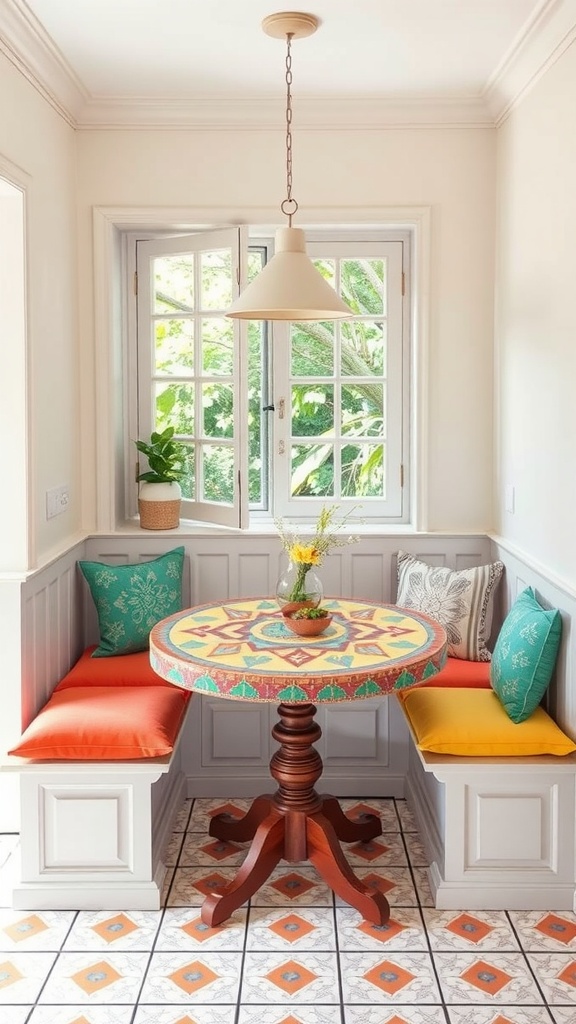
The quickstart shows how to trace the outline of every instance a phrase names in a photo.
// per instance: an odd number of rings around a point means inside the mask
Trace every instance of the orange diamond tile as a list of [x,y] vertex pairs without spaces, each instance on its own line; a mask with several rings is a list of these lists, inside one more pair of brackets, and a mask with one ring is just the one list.
[[208,895],[211,893],[218,893],[229,884],[229,880],[217,872],[215,873],[209,874],[193,883],[195,888],[204,895]]
[[305,877],[300,875],[295,872],[292,872],[271,883],[271,886],[283,895],[291,899],[295,898],[315,887],[315,883]]
[[500,1014],[498,1014],[496,1018],[494,1018],[492,1022],[491,1020],[491,1024],[514,1024],[514,1022]]
[[241,852],[241,848],[235,844],[224,840],[216,840],[201,847],[201,851],[207,854],[218,861],[222,860],[236,853]]
[[555,914],[549,914],[535,925],[535,929],[552,938],[564,943],[568,943],[572,941],[576,935],[576,924]]
[[109,943],[127,935],[139,928],[126,914],[121,913],[112,917],[100,922],[96,925],[91,926],[93,930],[103,939]]
[[90,995],[103,989],[117,981],[122,977],[114,968],[104,961],[101,961],[82,970],[71,976],[71,978],[84,992]]
[[392,918],[382,925],[376,925],[364,920],[356,926],[358,930],[372,937],[376,938],[382,942],[386,942],[395,937],[404,930],[406,930],[406,927]]
[[396,883],[386,878],[385,876],[372,872],[363,878],[362,880],[369,888],[374,889],[384,894],[396,887]]
[[181,930],[198,941],[202,942],[223,930],[221,926],[212,927],[204,923],[199,916],[181,926]]
[[478,961],[460,975],[461,978],[477,988],[491,995],[495,995],[514,979],[510,975],[491,964],[484,961]]
[[576,988],[576,961],[572,961],[557,977],[560,980]]
[[178,1021],[175,1021],[174,1024],[196,1024],[196,1021],[191,1018],[191,1017],[187,1015],[183,1017],[178,1019]]
[[195,992],[216,980],[219,976],[215,973],[203,963],[198,961],[194,961],[186,965],[167,977],[188,994]]
[[244,817],[246,812],[231,803],[226,803],[210,812],[210,816],[211,818],[218,815],[222,815],[236,819]]
[[293,942],[315,930],[316,926],[305,920],[300,916],[293,914],[289,914],[268,926],[268,929],[287,941]]
[[3,929],[4,933],[15,942],[18,942],[37,935],[43,931],[48,929],[48,925],[37,915],[30,915],[8,926]]
[[463,938],[473,943],[477,943],[486,937],[490,932],[494,930],[493,927],[470,915],[464,913],[449,922],[444,928]]
[[386,853],[390,848],[379,842],[372,840],[367,842],[361,842],[354,845],[349,849],[349,852],[359,856],[367,861],[371,861]]
[[302,1024],[302,1022],[294,1016],[290,1015],[282,1020],[277,1024]]
[[346,813],[353,821],[359,822],[365,819],[366,815],[375,816],[379,819],[379,812],[376,808],[364,803],[360,803],[349,809]]
[[378,988],[391,995],[395,994],[415,979],[415,975],[390,961],[382,961],[363,976],[366,980],[370,982]]
[[20,980],[22,980],[23,976],[13,964],[9,962],[0,963],[0,989],[8,986]]
[[[409,1024],[405,1019],[398,1016],[399,1015],[395,1015],[387,1021],[386,1024]],[[495,1024],[495,1022],[492,1023]]]
[[318,975],[310,971],[305,967],[295,961],[290,960],[272,971],[265,976],[268,980],[288,994],[292,994],[299,991],[313,981],[317,979]]
[[90,1024],[90,1023],[86,1017],[82,1015],[82,1016],[79,1017],[74,1019],[75,1020],[70,1023],[73,1024]]

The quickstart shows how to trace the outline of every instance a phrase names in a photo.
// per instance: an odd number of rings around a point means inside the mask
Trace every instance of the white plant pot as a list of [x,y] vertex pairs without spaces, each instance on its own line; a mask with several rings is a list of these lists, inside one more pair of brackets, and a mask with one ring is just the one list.
[[181,501],[181,489],[179,483],[175,481],[168,483],[156,483],[142,482],[140,486],[138,503],[140,518],[140,525],[142,529],[157,530],[173,529],[179,526]]

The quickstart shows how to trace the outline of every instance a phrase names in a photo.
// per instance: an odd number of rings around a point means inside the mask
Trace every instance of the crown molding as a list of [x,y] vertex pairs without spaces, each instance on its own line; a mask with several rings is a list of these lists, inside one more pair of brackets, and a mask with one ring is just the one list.
[[[78,119],[78,128],[95,130],[124,129],[186,129],[222,131],[239,130],[284,130],[283,103],[277,100],[260,99],[141,100],[130,100],[119,97],[112,100],[93,99],[86,104]],[[493,121],[482,98],[461,99],[420,97],[407,101],[341,98],[328,99],[300,98],[294,108],[297,130],[343,130],[356,131],[404,127],[493,127]]]
[[530,91],[542,76],[559,58],[576,38],[576,0],[541,0],[532,17],[525,25],[490,78],[482,94],[495,125],[499,126]]
[[[0,50],[19,70],[43,97],[72,127],[88,130],[152,129],[241,130],[271,130],[280,128],[281,102],[269,99],[162,99],[153,101],[119,96],[106,98],[91,96],[44,29],[23,0],[0,0]],[[300,98],[297,107],[298,129],[308,130],[384,130],[388,128],[491,128],[499,125],[576,37],[576,0],[541,0],[531,19],[523,28],[478,97],[415,97],[407,100],[344,97],[334,99]]]
[[22,0],[0,0],[0,49],[50,105],[74,128],[81,110],[89,100],[89,96],[82,84],[40,23]]

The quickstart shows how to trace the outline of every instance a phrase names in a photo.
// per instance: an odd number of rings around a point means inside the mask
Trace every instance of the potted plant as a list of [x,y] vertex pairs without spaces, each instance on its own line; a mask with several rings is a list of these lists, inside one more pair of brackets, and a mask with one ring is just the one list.
[[319,635],[326,630],[333,619],[326,608],[308,605],[290,609],[287,606],[281,610],[286,624],[289,629],[301,636],[315,636]]
[[174,440],[175,427],[169,426],[162,432],[152,432],[149,442],[139,440],[135,441],[136,449],[147,457],[149,469],[139,474],[136,479],[140,484],[138,504],[141,528],[155,530],[172,529],[178,527],[180,518],[181,492],[179,481],[186,476],[186,448],[182,443]]

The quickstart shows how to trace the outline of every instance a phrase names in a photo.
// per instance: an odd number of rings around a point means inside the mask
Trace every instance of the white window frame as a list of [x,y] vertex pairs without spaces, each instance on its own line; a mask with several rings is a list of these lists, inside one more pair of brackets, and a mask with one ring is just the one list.
[[[279,322],[273,323],[275,427],[272,440],[274,473],[272,491],[278,513],[294,522],[316,518],[322,506],[334,499],[343,510],[360,505],[362,519],[396,524],[408,522],[410,503],[409,473],[404,471],[409,464],[410,438],[410,301],[408,285],[410,274],[410,236],[408,232],[393,232],[384,230],[377,232],[316,232],[307,234],[307,253],[312,258],[387,258],[387,298],[385,318],[387,322],[386,421],[388,430],[386,440],[386,498],[291,498],[291,445],[296,439],[290,437],[290,394],[291,390],[289,324]],[[319,383],[345,382],[346,377],[318,378]]]
[[[95,476],[82,481],[83,516],[90,529],[106,534],[133,528],[136,503],[134,439],[134,423],[130,421],[132,381],[128,337],[131,314],[131,275],[126,273],[128,240],[132,236],[151,238],[155,234],[171,234],[215,228],[223,224],[251,224],[264,226],[251,232],[257,240],[272,235],[279,221],[276,206],[245,209],[237,206],[154,206],[98,205],[92,210],[94,303],[93,314],[87,330],[93,329],[93,361],[89,372],[94,375],[94,402],[83,409],[82,428],[88,437],[99,438],[94,443]],[[428,205],[352,206],[306,207],[307,220],[300,219],[299,225],[308,233],[318,230],[335,230],[335,225],[358,231],[409,232],[411,248],[411,277],[408,281],[410,334],[410,431],[409,454],[410,509],[404,526],[376,522],[369,528],[380,534],[429,530],[428,473],[430,438],[428,431],[431,321],[431,275],[433,244],[432,208]],[[266,517],[258,513],[251,515],[250,531],[267,532]],[[181,523],[181,532],[193,535],[196,531],[193,523]]]
[[[409,234],[382,231],[357,233],[331,231],[314,233],[308,237],[308,253],[313,258],[350,258],[366,256],[387,259],[387,295],[386,310],[387,332],[386,403],[386,499],[334,497],[343,508],[360,505],[365,520],[392,523],[406,523],[409,506],[409,476],[403,470],[408,460],[409,430],[409,369],[410,339],[406,281],[409,276]],[[152,428],[152,338],[148,327],[154,320],[152,311],[153,297],[147,258],[156,255],[230,247],[237,261],[237,279],[246,264],[247,233],[244,228],[241,262],[240,241],[232,228],[213,232],[195,232],[182,236],[167,234],[136,242],[144,270],[140,270],[137,301],[139,312],[137,371],[138,378],[136,419],[139,437],[148,437]],[[296,521],[314,518],[329,498],[290,499],[290,425],[289,324],[276,322],[271,324],[274,404],[276,409],[270,432],[271,471],[269,501],[270,510],[276,516],[286,516]],[[234,367],[235,409],[234,441],[236,486],[233,505],[219,505],[215,503],[183,501],[182,517],[189,520],[245,528],[249,525],[248,504],[246,326],[243,321],[235,321],[235,363]]]
[[[248,524],[247,477],[248,473],[247,414],[247,329],[243,321],[230,321],[233,333],[233,368],[230,377],[205,377],[202,367],[199,323],[207,315],[223,317],[225,310],[202,310],[197,304],[189,318],[197,325],[194,334],[194,373],[189,380],[189,385],[196,394],[194,439],[191,443],[196,455],[196,485],[201,492],[202,453],[215,444],[230,450],[233,455],[233,499],[230,504],[182,498],[182,518],[224,526],[246,528]],[[245,233],[233,228],[177,236],[167,235],[148,240],[136,240],[137,292],[137,411],[138,437],[148,440],[154,427],[154,382],[159,379],[154,368],[154,324],[167,316],[154,313],[154,285],[151,272],[154,259],[163,255],[191,254],[195,255],[195,303],[201,301],[199,258],[204,251],[230,250],[232,295],[237,293],[240,272],[241,250],[246,248]],[[220,440],[203,438],[201,393],[203,383],[211,380],[229,385],[233,396],[233,437]]]

